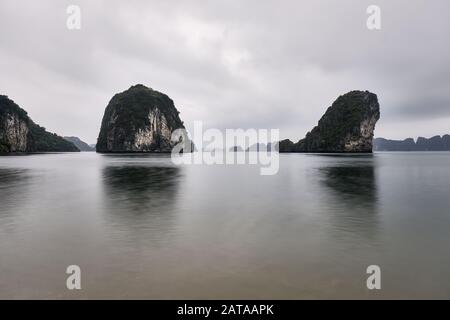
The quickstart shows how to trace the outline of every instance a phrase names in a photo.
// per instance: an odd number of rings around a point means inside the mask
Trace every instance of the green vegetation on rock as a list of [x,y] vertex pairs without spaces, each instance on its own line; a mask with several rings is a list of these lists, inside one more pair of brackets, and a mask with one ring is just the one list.
[[141,85],[136,85],[123,92],[115,95],[111,100],[106,108],[103,119],[97,143],[97,152],[170,152],[173,146],[171,139],[171,134],[175,129],[184,128],[183,122],[179,119],[179,113],[175,107],[173,102],[167,95]]
[[0,153],[19,152],[79,152],[77,147],[56,134],[47,132],[44,128],[34,123],[29,117],[26,111],[20,107],[6,96],[0,95]]
[[308,132],[305,138],[296,143],[286,140],[280,141],[279,146],[281,152],[363,152],[368,153],[372,152],[372,142],[375,125],[380,117],[380,113],[378,101],[376,95],[367,91],[352,91],[339,97],[327,110],[323,117],[319,120],[318,125]]

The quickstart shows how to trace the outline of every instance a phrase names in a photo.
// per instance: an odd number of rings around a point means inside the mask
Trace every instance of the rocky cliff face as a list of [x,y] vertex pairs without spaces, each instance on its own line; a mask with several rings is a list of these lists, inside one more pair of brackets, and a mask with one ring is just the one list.
[[27,139],[29,131],[27,121],[18,114],[9,110],[2,114],[0,121],[0,152],[27,152]]
[[97,152],[170,152],[175,144],[171,140],[171,135],[174,130],[184,127],[172,100],[167,95],[141,85],[136,85],[123,92],[115,95],[106,108],[99,135],[97,145]]
[[372,152],[372,143],[375,126],[380,117],[379,103],[376,95],[367,91],[352,91],[339,97],[328,109],[317,125],[307,134],[305,138],[296,143],[286,140],[280,141],[279,146],[279,152],[324,152],[328,153],[353,152],[361,152],[368,153]]
[[27,112],[21,108],[6,96],[0,95],[0,153],[19,152],[72,152],[79,151],[73,144],[54,134],[48,132],[43,128],[34,123],[28,116]]

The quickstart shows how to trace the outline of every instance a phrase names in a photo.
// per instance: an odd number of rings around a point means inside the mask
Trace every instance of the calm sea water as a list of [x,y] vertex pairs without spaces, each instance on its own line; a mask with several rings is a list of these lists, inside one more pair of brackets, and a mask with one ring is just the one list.
[[[168,156],[140,155],[56,154],[0,157],[0,298],[266,298],[270,299],[333,298],[450,298],[450,153],[378,153],[369,156],[281,155],[279,174],[272,176],[260,176],[256,166],[174,166]],[[382,290],[370,292],[366,287],[366,267],[373,264],[380,265],[382,274]],[[82,271],[82,291],[66,290],[66,266],[78,264]]]

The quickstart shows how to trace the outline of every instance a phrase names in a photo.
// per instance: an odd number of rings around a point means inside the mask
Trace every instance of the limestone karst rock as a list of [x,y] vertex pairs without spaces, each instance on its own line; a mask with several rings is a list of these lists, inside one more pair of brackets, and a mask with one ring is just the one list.
[[328,108],[326,112],[319,121],[318,125],[308,132],[305,138],[295,143],[287,139],[279,142],[279,152],[306,152],[329,153],[372,153],[372,144],[375,126],[380,117],[380,110],[378,100],[376,95],[368,91],[351,91],[341,96]]
[[173,101],[166,95],[157,91],[139,84],[131,87],[127,90],[114,96],[109,103],[105,111],[97,144],[97,152],[103,153],[118,152],[170,152],[175,144],[171,139],[171,135],[174,130],[184,128],[183,122],[179,119],[179,113],[175,107]]
[[47,132],[44,128],[34,123],[29,117],[26,111],[21,108],[6,96],[0,94],[0,153],[23,152],[77,152],[80,150],[73,144],[65,140],[56,134]]

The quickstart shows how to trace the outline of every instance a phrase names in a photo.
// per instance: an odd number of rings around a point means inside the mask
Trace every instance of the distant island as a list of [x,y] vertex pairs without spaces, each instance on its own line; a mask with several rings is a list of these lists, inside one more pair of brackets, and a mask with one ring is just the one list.
[[242,152],[244,151],[242,147],[240,146],[234,146],[230,148],[229,151],[232,152]]
[[80,150],[72,143],[53,133],[47,132],[46,129],[38,125],[32,121],[25,110],[21,108],[13,101],[4,95],[0,95],[0,153],[41,152],[79,152]]
[[258,152],[272,151],[272,145],[273,144],[269,143],[267,145],[263,143],[255,143],[244,150],[241,146],[235,146],[229,149],[230,152]]
[[274,151],[278,151],[278,144],[276,143],[268,143],[267,145],[264,143],[257,143],[250,146],[246,149],[246,152],[258,152],[262,151],[264,152],[268,151],[269,152]]
[[447,134],[442,136],[435,136],[428,139],[423,137],[419,137],[416,142],[413,138],[409,138],[404,140],[390,140],[382,138],[378,138],[374,139],[373,146],[373,151],[450,151],[450,135]]
[[64,139],[74,144],[80,151],[85,152],[92,152],[96,150],[95,145],[93,147],[84,142],[80,139],[77,137],[72,137],[74,136],[69,137],[65,136]]
[[303,153],[307,152],[320,153],[372,153],[372,144],[375,126],[380,117],[380,110],[378,100],[376,95],[368,91],[352,91],[341,96],[328,108],[326,112],[319,121],[317,126],[307,133],[305,138],[295,143],[287,139],[279,142],[279,152],[296,152]]

